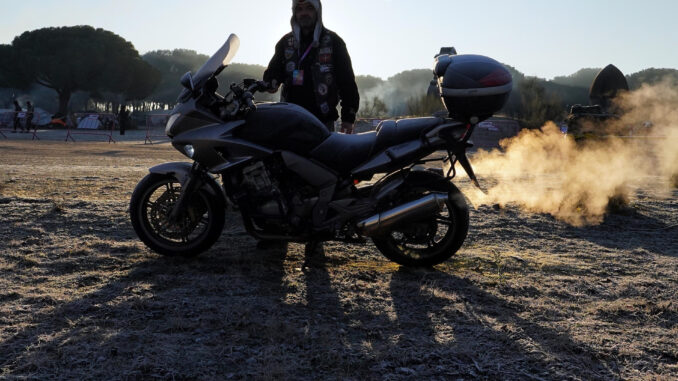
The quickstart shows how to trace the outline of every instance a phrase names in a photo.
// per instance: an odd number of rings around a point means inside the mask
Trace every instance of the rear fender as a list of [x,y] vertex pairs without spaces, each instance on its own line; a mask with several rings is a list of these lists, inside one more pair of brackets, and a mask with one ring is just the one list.
[[[192,164],[187,162],[169,162],[171,163],[166,163],[155,166],[149,169],[149,172],[153,174],[164,175],[170,175],[174,177],[184,186],[190,175],[192,168]],[[213,196],[220,197],[225,203],[226,200],[223,189],[215,179],[207,173],[203,178],[204,183],[201,188],[209,194]]]

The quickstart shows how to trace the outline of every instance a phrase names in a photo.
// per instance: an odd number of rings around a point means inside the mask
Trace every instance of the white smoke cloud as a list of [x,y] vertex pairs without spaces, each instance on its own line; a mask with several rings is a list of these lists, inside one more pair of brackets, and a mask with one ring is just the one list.
[[601,223],[611,201],[631,201],[640,186],[638,179],[643,176],[658,176],[665,180],[666,190],[670,187],[671,176],[678,176],[678,84],[669,80],[653,86],[644,86],[638,90],[624,94],[616,100],[622,117],[607,124],[600,130],[602,134],[617,133],[603,138],[578,143],[570,136],[563,135],[554,123],[548,122],[539,130],[523,130],[518,136],[500,142],[502,150],[479,151],[471,160],[479,177],[496,178],[498,183],[491,187],[486,195],[476,190],[466,192],[474,205],[493,204],[516,204],[525,210],[540,213],[548,213],[575,226]]

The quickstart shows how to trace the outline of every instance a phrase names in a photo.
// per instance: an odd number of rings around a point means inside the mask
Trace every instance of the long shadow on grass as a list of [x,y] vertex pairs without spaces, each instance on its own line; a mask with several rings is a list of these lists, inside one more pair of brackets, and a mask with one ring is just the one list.
[[[418,343],[424,348],[418,347],[419,353],[433,355],[433,361],[429,361],[423,371],[432,376],[466,377],[488,379],[615,379],[619,377],[605,362],[598,359],[598,354],[586,346],[576,342],[566,333],[558,331],[522,317],[523,307],[486,292],[469,281],[438,271],[422,273],[402,268],[393,275],[390,287],[399,325],[402,330],[401,343]],[[410,369],[417,369],[417,364],[400,364]],[[401,349],[395,346],[396,356]],[[415,350],[405,350],[402,355]],[[438,368],[430,369],[437,364]]]
[[[492,243],[504,240],[521,249],[530,249],[541,250],[541,243],[544,238],[561,245],[570,239],[588,241],[597,245],[614,250],[645,250],[661,255],[678,256],[678,219],[674,218],[678,210],[678,205],[663,199],[649,205],[641,204],[628,207],[606,214],[602,222],[598,225],[579,227],[572,226],[549,215],[524,213],[513,206],[497,210],[484,206],[472,212],[472,222],[474,229],[467,242],[475,241]],[[488,214],[493,218],[481,219]]]
[[[3,221],[3,227],[0,231],[4,236],[11,235],[11,238],[19,241],[36,240],[42,241],[42,245],[49,244],[48,237],[44,233],[52,233],[62,239],[66,235],[79,238],[86,235],[105,240],[111,239],[122,240],[135,239],[126,210],[126,204],[118,204],[90,202],[64,202],[45,199],[7,199],[7,204],[0,213],[0,217]],[[0,250],[6,249],[8,241],[0,241]]]
[[304,360],[304,367],[312,371],[309,373],[310,379],[325,379],[329,377],[335,377],[340,379],[359,376],[354,372],[356,367],[352,352],[355,345],[350,336],[346,335],[346,317],[337,290],[333,285],[329,269],[332,265],[322,244],[317,248],[307,245],[305,255],[303,268],[305,275],[307,308],[307,318],[310,334],[306,340],[310,356]]
[[621,213],[607,215],[602,224],[586,228],[571,228],[575,233],[585,239],[605,247],[617,250],[628,250],[643,249],[661,255],[678,256],[678,219],[674,217],[669,220],[640,213],[636,210],[630,209]]
[[[79,335],[74,332],[88,325],[75,324],[86,320],[95,331],[99,326],[96,321],[106,321],[111,313],[118,314],[105,305],[124,294],[130,285],[147,279],[157,266],[158,260],[149,260],[138,264],[136,268],[123,277],[114,279],[100,288],[70,302],[58,305],[54,308],[35,308],[48,311],[34,313],[22,329],[0,343],[0,369],[16,376],[35,373],[43,370],[40,364],[46,364],[56,360],[63,360],[59,354],[58,345],[50,341],[57,340],[65,343]],[[98,335],[93,330],[86,341],[88,345],[93,345],[92,340]],[[47,376],[49,373],[41,375]]]
[[109,278],[98,289],[66,303],[57,304],[54,308],[44,305],[34,306],[35,313],[25,321],[20,330],[0,342],[0,376],[48,378],[56,376],[66,379],[99,378],[128,379],[163,379],[182,378],[218,379],[230,374],[245,374],[251,358],[266,357],[270,339],[285,338],[285,324],[277,322],[283,262],[285,257],[283,250],[260,253],[241,251],[234,255],[223,255],[221,246],[196,259],[171,259],[154,256],[138,263],[125,275]]
[[[166,379],[176,377],[216,379],[231,375],[246,377],[283,377],[290,372],[311,372],[315,366],[333,368],[326,360],[338,351],[324,351],[323,342],[332,341],[331,327],[320,324],[328,315],[341,316],[340,310],[326,270],[321,266],[313,266],[306,274],[309,280],[306,302],[297,304],[282,302],[291,286],[284,281],[287,246],[261,252],[254,250],[254,240],[240,235],[235,218],[216,247],[194,260],[168,259],[155,256],[137,263],[124,275],[114,277],[105,273],[111,269],[110,255],[119,256],[105,245],[94,246],[82,255],[71,254],[66,263],[60,258],[40,265],[44,276],[63,288],[65,303],[48,297],[44,302],[16,295],[13,305],[29,304],[31,315],[15,312],[22,322],[13,324],[5,319],[0,346],[0,378],[6,376],[48,378],[55,375],[72,379],[97,377]],[[64,240],[77,237],[86,231],[92,236],[121,241],[135,241],[130,228],[111,237],[105,232],[107,226],[114,226],[110,218],[122,223],[123,215],[112,215],[93,210],[78,210],[76,219],[84,224],[62,229],[73,222],[72,217],[42,206],[32,226],[38,225],[49,231],[51,226],[62,226],[53,239]],[[68,287],[77,271],[99,272],[95,276],[82,277],[72,287],[97,288],[83,296],[69,297]],[[20,236],[35,235],[22,225],[16,233]],[[121,258],[138,254],[137,250],[120,254]],[[86,227],[93,226],[103,229],[92,231]]]

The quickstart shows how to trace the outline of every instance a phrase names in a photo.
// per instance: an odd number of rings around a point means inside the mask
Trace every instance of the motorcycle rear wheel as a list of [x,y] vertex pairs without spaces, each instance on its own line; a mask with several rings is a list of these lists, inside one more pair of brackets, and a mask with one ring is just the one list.
[[411,267],[427,267],[439,264],[447,260],[459,250],[467,235],[469,224],[469,213],[468,206],[461,192],[453,185],[449,183],[449,188],[445,189],[426,187],[414,187],[402,190],[397,199],[397,203],[403,203],[417,199],[431,192],[448,192],[448,198],[442,210],[437,213],[426,218],[407,222],[394,227],[388,232],[372,238],[375,245],[384,256],[401,265]]
[[[172,175],[149,174],[139,182],[132,195],[130,203],[130,216],[132,225],[139,238],[150,248],[157,253],[168,256],[181,256],[188,257],[195,256],[208,249],[217,241],[221,234],[225,223],[225,212],[223,199],[212,195],[204,189],[196,190],[189,200],[187,207],[175,222],[171,222],[168,218],[181,192],[181,183]],[[219,189],[212,190],[219,195]],[[216,185],[208,184],[215,189]]]

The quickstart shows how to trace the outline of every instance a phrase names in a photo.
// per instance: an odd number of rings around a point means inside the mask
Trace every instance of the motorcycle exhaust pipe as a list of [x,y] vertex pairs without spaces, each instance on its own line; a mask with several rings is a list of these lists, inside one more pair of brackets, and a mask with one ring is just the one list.
[[427,217],[440,211],[443,207],[449,196],[445,193],[432,193],[422,198],[415,200],[378,214],[361,221],[357,225],[358,229],[366,236],[372,236],[377,235],[386,231],[391,227],[406,220],[414,220]]

